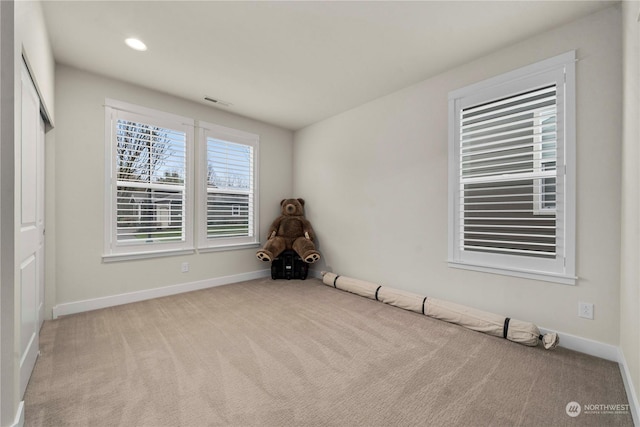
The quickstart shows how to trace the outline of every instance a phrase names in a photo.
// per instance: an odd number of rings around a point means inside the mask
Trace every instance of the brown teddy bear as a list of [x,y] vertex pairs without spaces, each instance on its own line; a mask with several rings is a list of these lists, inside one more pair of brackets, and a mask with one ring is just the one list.
[[316,249],[314,244],[315,234],[310,223],[304,216],[304,208],[305,201],[300,198],[296,199],[285,199],[281,201],[282,215],[275,219],[269,229],[268,236],[268,240],[262,249],[256,253],[257,258],[263,261],[268,262],[276,258],[285,250],[292,249],[307,263],[316,263],[320,258],[320,254]]

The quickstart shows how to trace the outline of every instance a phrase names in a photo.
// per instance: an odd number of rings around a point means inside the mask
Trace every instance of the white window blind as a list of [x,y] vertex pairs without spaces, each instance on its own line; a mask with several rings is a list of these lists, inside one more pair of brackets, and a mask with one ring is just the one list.
[[235,130],[209,124],[202,124],[204,129],[202,138],[206,167],[205,194],[206,200],[202,209],[206,225],[202,227],[200,247],[217,247],[257,243],[257,198],[256,183],[258,136]]
[[117,152],[117,239],[119,243],[143,240],[147,242],[172,241],[183,241],[185,237],[184,211],[185,203],[186,143],[186,134],[182,132],[138,122],[118,119],[116,136]]
[[556,195],[556,159],[557,155],[556,110],[556,86],[554,84],[483,104],[462,109],[460,120],[460,201],[459,208],[460,220],[459,246],[465,250],[553,258],[556,254],[556,216],[553,201]]
[[573,281],[575,210],[573,174],[575,158],[573,119],[573,52],[454,92],[450,96],[450,206],[449,249],[450,265],[569,283]]
[[110,136],[109,153],[111,160],[108,181],[109,186],[106,254],[136,253],[182,249],[192,246],[190,217],[189,176],[189,157],[192,131],[189,123],[181,118],[167,117],[166,113],[157,112],[139,107],[118,103],[118,108],[107,106],[107,116]]

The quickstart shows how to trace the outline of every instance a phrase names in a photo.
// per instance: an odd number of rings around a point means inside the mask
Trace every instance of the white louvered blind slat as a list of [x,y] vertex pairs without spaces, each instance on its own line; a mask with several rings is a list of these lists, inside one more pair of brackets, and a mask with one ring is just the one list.
[[253,222],[254,214],[254,146],[212,138],[206,138],[207,170],[207,196],[206,207],[207,229],[206,235],[208,239],[214,239],[240,237],[252,237],[254,232]]
[[460,189],[458,244],[461,250],[555,259],[557,246],[556,239],[556,209],[557,107],[556,85],[553,84],[500,99],[461,109],[460,114],[460,153],[459,157]]
[[118,118],[115,124],[115,153],[117,189],[116,200],[116,241],[121,244],[137,244],[185,241],[185,216],[186,134],[182,131],[147,123]]

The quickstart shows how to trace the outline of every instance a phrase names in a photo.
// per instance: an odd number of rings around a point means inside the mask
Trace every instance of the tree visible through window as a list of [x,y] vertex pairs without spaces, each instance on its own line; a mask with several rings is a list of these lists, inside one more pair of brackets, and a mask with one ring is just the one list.
[[185,170],[186,135],[182,132],[135,122],[119,119],[116,126],[117,196],[117,241],[122,242],[142,240],[155,242],[162,241],[180,241],[184,240],[183,211],[185,191]]
[[252,231],[250,227],[250,214],[253,207],[251,197],[253,190],[253,147],[229,142],[207,137],[207,234],[208,238],[226,237],[249,236]]
[[[105,248],[103,260],[114,261],[189,253],[195,250],[194,241],[197,234],[199,250],[235,248],[258,243],[257,175],[259,139],[258,135],[204,122],[196,122],[192,119],[108,99],[105,110],[107,152],[105,207]],[[199,166],[197,190],[194,186],[195,165]],[[197,130],[200,137],[196,143],[193,133]],[[198,211],[196,222],[195,207]]]
[[112,256],[193,248],[192,226],[190,220],[191,204],[189,184],[190,162],[190,146],[193,142],[193,126],[188,119],[107,99],[106,118],[109,130],[107,136],[109,159],[107,170],[108,191],[106,197],[105,255]]
[[257,243],[257,172],[258,136],[253,134],[215,125],[202,123],[203,129],[200,140],[201,146],[201,154],[205,160],[206,170],[206,181],[202,187],[206,198],[201,207],[202,219],[199,246],[203,248],[213,248]]

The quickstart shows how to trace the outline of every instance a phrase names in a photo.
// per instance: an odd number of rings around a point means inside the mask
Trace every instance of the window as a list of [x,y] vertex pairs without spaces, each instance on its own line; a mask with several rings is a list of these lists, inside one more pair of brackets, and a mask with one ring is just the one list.
[[129,259],[151,254],[174,253],[187,250],[193,250],[192,225],[190,220],[192,211],[191,170],[193,138],[193,120],[107,99],[106,114],[107,156],[108,157],[105,226],[105,260]]
[[258,224],[257,195],[258,135],[248,133],[207,123],[201,123],[201,135],[200,139],[202,164],[201,194],[202,198],[200,213],[199,247],[204,249],[209,248],[254,246],[258,244],[257,231]]
[[575,51],[553,58],[453,92],[449,96],[450,133],[449,224],[449,266],[464,268],[571,284],[575,282],[575,64]]

